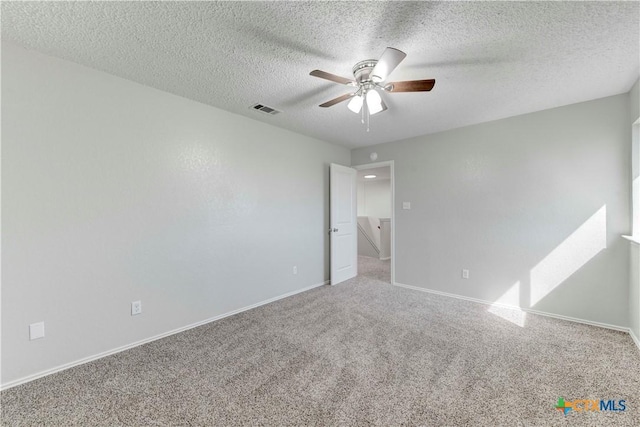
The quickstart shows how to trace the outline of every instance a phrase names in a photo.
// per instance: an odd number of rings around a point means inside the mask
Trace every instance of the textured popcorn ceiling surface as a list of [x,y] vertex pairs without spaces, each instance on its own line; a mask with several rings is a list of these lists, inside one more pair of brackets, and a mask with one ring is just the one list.
[[[284,128],[349,147],[357,147],[391,141],[627,92],[639,76],[639,2],[332,2],[314,1],[310,2],[2,2],[2,37],[17,44]],[[390,110],[372,117],[370,133],[344,103],[325,110],[317,105],[349,91],[349,88],[308,76],[316,68],[350,78],[352,66],[360,60],[379,57],[387,45],[406,51],[407,57],[389,80],[436,78],[437,84],[431,93],[382,94]],[[280,115],[271,116],[248,109],[257,102],[282,110]]]

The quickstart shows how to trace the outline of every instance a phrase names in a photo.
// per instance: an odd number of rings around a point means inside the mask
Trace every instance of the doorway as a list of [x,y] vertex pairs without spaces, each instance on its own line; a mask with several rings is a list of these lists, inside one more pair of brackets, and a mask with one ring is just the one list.
[[393,162],[381,162],[372,164],[356,166],[357,174],[357,217],[358,275],[386,283],[393,283],[394,271],[394,238],[393,233],[394,229],[393,176]]

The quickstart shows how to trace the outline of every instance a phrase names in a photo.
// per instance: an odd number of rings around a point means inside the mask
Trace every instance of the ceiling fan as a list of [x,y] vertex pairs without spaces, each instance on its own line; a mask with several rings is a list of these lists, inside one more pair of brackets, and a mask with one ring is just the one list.
[[406,56],[404,52],[394,48],[387,47],[378,61],[373,59],[361,61],[354,65],[353,70],[354,79],[350,79],[319,70],[313,70],[309,75],[356,88],[354,92],[343,95],[323,103],[320,107],[329,107],[350,99],[347,107],[355,113],[363,113],[362,121],[364,122],[364,105],[367,112],[367,117],[388,109],[378,90],[389,93],[430,91],[435,86],[435,79],[390,82],[385,83],[387,78]]

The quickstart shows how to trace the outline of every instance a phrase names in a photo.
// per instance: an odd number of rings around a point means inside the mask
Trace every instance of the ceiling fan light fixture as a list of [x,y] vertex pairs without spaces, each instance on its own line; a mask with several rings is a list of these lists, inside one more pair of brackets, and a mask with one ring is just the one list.
[[319,105],[324,108],[329,107],[348,100],[348,108],[353,112],[361,115],[361,123],[366,124],[367,132],[369,131],[370,116],[389,109],[378,90],[391,93],[404,92],[423,92],[430,91],[435,86],[435,79],[412,80],[404,81],[387,82],[387,78],[406,57],[406,53],[388,46],[378,60],[372,59],[364,60],[356,63],[352,69],[353,79],[343,77],[320,70],[313,70],[309,75],[341,84],[356,87],[355,92],[345,94]]
[[382,100],[380,94],[374,89],[367,91],[366,97],[367,107],[370,114],[373,115],[383,110]]
[[348,104],[348,109],[357,114],[361,111],[363,103],[363,97],[361,96],[354,96],[350,102]]

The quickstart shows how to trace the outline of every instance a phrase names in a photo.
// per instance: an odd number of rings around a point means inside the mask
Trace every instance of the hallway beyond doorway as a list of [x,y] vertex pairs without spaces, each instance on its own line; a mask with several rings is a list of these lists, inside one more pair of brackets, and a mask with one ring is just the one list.
[[367,277],[373,279],[382,281],[387,283],[391,283],[391,264],[390,260],[381,260],[376,258],[364,256],[358,256],[358,275]]

